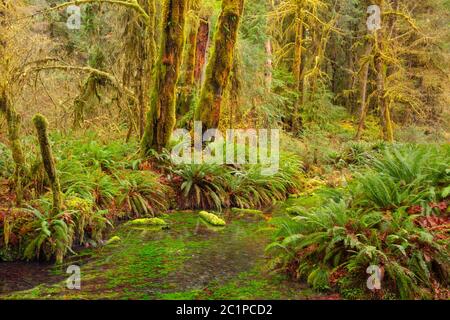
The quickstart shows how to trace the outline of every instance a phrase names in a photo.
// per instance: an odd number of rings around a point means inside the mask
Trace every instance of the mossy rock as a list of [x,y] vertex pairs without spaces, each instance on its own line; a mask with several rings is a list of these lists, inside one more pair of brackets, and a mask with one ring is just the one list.
[[129,225],[136,226],[166,226],[167,224],[163,219],[159,218],[145,218],[141,219],[136,219],[129,222],[128,223]]
[[232,213],[236,214],[245,215],[249,215],[262,216],[263,214],[263,212],[261,210],[251,209],[233,208],[231,209]]
[[214,226],[225,226],[226,224],[226,222],[222,219],[220,218],[216,215],[205,211],[201,211],[200,213],[199,211],[199,216],[205,221],[210,224]]

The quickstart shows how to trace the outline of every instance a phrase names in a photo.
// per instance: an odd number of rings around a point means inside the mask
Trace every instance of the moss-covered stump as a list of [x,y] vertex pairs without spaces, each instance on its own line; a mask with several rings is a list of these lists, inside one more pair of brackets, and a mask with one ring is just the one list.
[[53,211],[52,209],[54,215],[58,214],[61,210],[62,204],[61,189],[58,177],[56,171],[55,162],[48,136],[48,121],[43,115],[37,114],[33,117],[33,122],[36,128],[38,139],[40,145],[41,155],[45,170],[49,179],[50,184],[53,196]]

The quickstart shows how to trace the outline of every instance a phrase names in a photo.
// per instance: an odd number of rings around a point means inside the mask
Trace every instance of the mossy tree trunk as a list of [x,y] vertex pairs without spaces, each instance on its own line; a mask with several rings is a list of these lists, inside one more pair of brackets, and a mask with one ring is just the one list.
[[166,0],[164,4],[163,13],[163,29],[161,43],[160,55],[155,67],[155,78],[150,103],[150,109],[147,114],[147,121],[143,139],[142,140],[142,153],[147,154],[152,149],[159,152],[168,145],[176,122],[176,89],[183,52],[184,39],[185,19],[187,8],[187,0]]
[[6,19],[8,16],[8,12],[11,8],[12,2],[3,0],[0,3],[0,114],[3,114],[6,120],[8,137],[13,159],[15,164],[15,169],[13,177],[13,181],[16,195],[16,202],[19,206],[23,199],[23,191],[24,179],[27,175],[27,171],[24,153],[20,139],[20,134],[21,118],[14,107],[11,97],[10,89],[11,85],[9,82],[10,75],[9,73],[11,68],[10,63],[12,53],[8,47],[6,28],[7,30]]
[[[390,115],[389,105],[386,98],[385,81],[386,83],[387,70],[388,68],[383,58],[383,53],[385,49],[385,32],[382,27],[379,31],[378,29],[375,39],[376,43],[375,68],[376,66],[377,76],[376,82],[377,88],[377,103],[380,111],[380,115],[381,123],[383,130],[383,137],[385,141],[393,142],[393,134],[392,123]],[[379,0],[378,3],[381,9],[382,14],[384,10],[384,0]]]
[[186,53],[184,61],[185,67],[184,77],[181,89],[179,100],[177,104],[177,113],[179,118],[189,112],[195,91],[194,83],[195,79],[194,78],[196,61],[197,41],[200,20],[198,15],[200,6],[200,0],[191,1],[190,6],[191,13],[190,14],[191,18],[188,24],[190,27],[189,34],[186,40]]
[[205,82],[202,88],[200,96],[200,100],[196,110],[195,118],[203,123],[204,128],[218,128],[220,119],[221,109],[224,93],[229,81],[230,74],[233,64],[234,53],[237,40],[238,29],[244,6],[244,0],[222,0],[222,11],[219,20],[214,40],[214,48],[209,62],[207,68]]
[[204,67],[206,63],[207,47],[208,49],[210,30],[210,20],[211,18],[209,14],[207,14],[202,16],[199,23],[199,27],[197,35],[196,44],[196,53],[194,73],[194,79],[196,87],[199,88],[202,82],[204,73]]
[[43,116],[38,114],[33,117],[33,122],[36,128],[38,139],[40,145],[41,155],[45,170],[49,179],[50,185],[52,191],[53,197],[53,208],[52,212],[54,216],[60,213],[62,204],[60,183],[56,171],[55,162],[52,151],[48,136],[48,124],[47,119]]
[[143,137],[145,126],[145,117],[149,100],[150,89],[152,85],[152,72],[156,58],[156,36],[155,32],[156,20],[156,5],[155,0],[138,0],[139,4],[147,14],[149,18],[148,22],[144,21],[139,13],[133,10],[128,10],[125,14],[125,18],[126,26],[123,34],[124,42],[123,52],[124,54],[124,68],[122,76],[124,85],[133,89],[136,97],[136,101],[130,101],[130,105],[132,105],[134,114],[130,118],[129,131],[127,139],[130,137],[136,122],[139,139]]
[[301,107],[304,101],[304,76],[303,51],[304,29],[303,1],[298,1],[295,19],[295,41],[293,69],[293,72],[295,80],[295,86],[299,96],[295,102],[292,123],[292,131],[296,133],[303,128],[303,121],[301,115]]
[[366,46],[365,55],[361,58],[363,59],[362,63],[360,78],[360,97],[359,120],[357,133],[355,139],[360,140],[362,136],[365,124],[365,120],[367,115],[368,108],[367,95],[368,80],[369,74],[370,61],[369,61],[372,48],[372,44],[368,43]]
[[7,93],[4,91],[0,93],[0,112],[4,114],[6,119],[8,136],[10,147],[15,165],[13,180],[16,196],[16,202],[19,206],[22,203],[24,191],[24,182],[27,172],[26,163],[21,141],[20,140],[20,135],[21,117],[16,111]]

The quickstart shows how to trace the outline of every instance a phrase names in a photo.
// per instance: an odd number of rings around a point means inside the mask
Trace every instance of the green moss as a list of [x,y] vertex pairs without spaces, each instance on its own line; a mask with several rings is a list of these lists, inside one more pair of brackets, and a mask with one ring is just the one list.
[[222,219],[220,218],[216,215],[205,211],[201,211],[200,213],[199,211],[199,216],[204,220],[210,224],[214,226],[225,226],[226,224],[226,222]]
[[263,215],[263,212],[261,210],[249,209],[236,208],[232,208],[231,211],[236,214],[253,215]]
[[129,225],[136,226],[164,226],[168,224],[162,219],[158,218],[144,218],[142,219],[136,219],[129,222],[128,223]]
[[[283,278],[266,274],[264,270],[265,259],[261,259],[265,244],[271,235],[269,231],[259,232],[263,227],[267,229],[268,223],[264,221],[250,223],[243,220],[235,220],[220,233],[212,233],[198,222],[202,220],[196,212],[177,212],[171,214],[166,218],[172,227],[169,231],[153,231],[147,232],[146,228],[138,229],[127,224],[121,225],[111,239],[121,238],[120,245],[104,246],[90,251],[89,261],[82,266],[82,291],[67,290],[65,281],[52,285],[43,285],[30,290],[0,297],[7,299],[248,299],[278,299],[283,298],[294,299],[302,297],[302,290],[290,283],[283,282]],[[218,265],[224,267],[223,255],[232,258],[221,273],[217,274]],[[195,274],[206,276],[204,281],[196,281]],[[239,254],[246,251],[246,255]]]
[[45,170],[49,179],[52,191],[53,197],[53,213],[54,215],[58,214],[61,210],[62,203],[60,182],[57,176],[55,165],[55,161],[53,155],[51,146],[49,141],[47,129],[48,129],[48,122],[46,118],[40,114],[36,114],[33,119],[33,122],[36,128],[41,151],[42,160],[44,165]]

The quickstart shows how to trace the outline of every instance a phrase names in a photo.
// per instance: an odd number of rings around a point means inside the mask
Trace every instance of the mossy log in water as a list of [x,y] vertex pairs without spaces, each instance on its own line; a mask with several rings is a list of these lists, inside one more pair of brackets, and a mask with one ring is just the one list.
[[136,226],[164,226],[168,224],[162,219],[158,218],[144,218],[142,219],[138,219],[128,222],[129,225]]
[[220,16],[214,42],[214,49],[207,67],[205,82],[200,95],[200,101],[196,110],[196,119],[203,122],[204,128],[218,128],[220,117],[221,107],[224,93],[229,81],[229,78],[233,64],[234,54],[237,38],[239,24],[243,9],[244,0],[224,0],[222,3],[222,12]]
[[251,209],[233,208],[231,209],[232,213],[236,214],[249,215],[253,215],[257,216],[259,215],[263,215],[263,213],[261,210]]
[[184,40],[185,19],[187,8],[187,0],[166,0],[164,5],[163,22],[163,27],[160,56],[156,68],[154,86],[150,103],[150,109],[147,115],[147,122],[142,143],[142,150],[145,155],[151,150],[161,151],[169,143],[176,121],[176,89],[183,52]]
[[200,213],[199,211],[199,216],[203,219],[210,224],[214,226],[225,226],[226,224],[226,222],[222,219],[220,218],[216,215],[205,211],[201,211]]
[[53,211],[52,209],[54,215],[58,214],[61,210],[62,202],[61,193],[61,189],[55,166],[55,162],[49,140],[47,131],[48,127],[48,121],[43,115],[38,114],[33,117],[33,122],[36,128],[40,147],[43,164],[50,182],[51,189],[53,194]]

